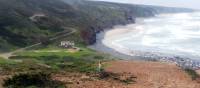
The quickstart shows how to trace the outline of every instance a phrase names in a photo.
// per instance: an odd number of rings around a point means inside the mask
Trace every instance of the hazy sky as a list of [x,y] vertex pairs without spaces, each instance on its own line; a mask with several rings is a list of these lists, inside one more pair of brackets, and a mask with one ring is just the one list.
[[101,1],[105,1],[116,2],[127,3],[140,4],[155,5],[169,6],[172,7],[180,7],[191,8],[200,9],[200,0],[99,0]]

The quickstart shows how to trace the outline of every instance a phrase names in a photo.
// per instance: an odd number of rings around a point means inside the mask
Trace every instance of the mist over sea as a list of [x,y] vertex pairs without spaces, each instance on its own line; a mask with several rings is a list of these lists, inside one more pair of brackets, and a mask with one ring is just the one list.
[[147,54],[147,53],[164,55],[165,56],[170,56],[170,55],[186,57],[197,60],[200,60],[200,12],[196,12],[192,13],[188,13],[166,14],[161,14],[151,18],[141,18],[137,19],[136,23],[123,26],[116,26],[112,29],[98,34],[97,39],[97,43],[91,47],[98,50],[107,52],[108,51],[106,47],[123,54],[131,56],[139,56]]

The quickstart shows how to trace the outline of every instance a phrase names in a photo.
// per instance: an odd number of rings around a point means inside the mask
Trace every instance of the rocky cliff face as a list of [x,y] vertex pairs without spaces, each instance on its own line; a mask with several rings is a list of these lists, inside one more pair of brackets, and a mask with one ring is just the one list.
[[95,43],[96,41],[96,35],[100,32],[105,30],[109,28],[111,28],[116,25],[124,25],[132,23],[135,23],[135,18],[130,17],[126,17],[124,18],[128,18],[122,22],[120,21],[111,21],[104,23],[100,26],[95,26],[97,25],[90,26],[86,29],[81,31],[81,35],[84,40],[86,44],[90,45]]
[[[85,40],[86,44],[94,44],[96,41],[96,34],[103,30],[108,28],[112,28],[115,25],[123,25],[133,23],[135,23],[135,19],[138,17],[151,17],[157,14],[162,13],[170,13],[185,12],[189,12],[193,10],[187,9],[178,8],[160,7],[152,6],[138,5],[122,4],[103,2],[92,2],[86,1],[88,2],[79,1],[79,2],[78,6],[76,3],[76,7],[83,8],[80,6],[84,6],[84,8],[80,10],[87,11],[88,10],[95,11],[93,12],[87,13],[89,16],[90,17],[95,17],[95,18],[90,20],[91,23],[87,25],[87,27],[82,30],[81,33],[82,38]],[[81,3],[81,5],[79,4]]]

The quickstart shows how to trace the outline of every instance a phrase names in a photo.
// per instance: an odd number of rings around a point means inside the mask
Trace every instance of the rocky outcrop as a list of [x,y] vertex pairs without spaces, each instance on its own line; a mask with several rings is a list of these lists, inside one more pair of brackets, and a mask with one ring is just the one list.
[[106,30],[107,29],[111,28],[116,25],[124,25],[132,23],[135,23],[135,17],[130,15],[128,16],[129,15],[124,16],[124,20],[110,21],[107,22],[102,24],[101,26],[95,26],[99,24],[97,24],[90,26],[86,29],[82,31],[81,30],[81,35],[86,44],[91,45],[95,43],[96,43],[96,35],[102,31]]
[[105,30],[106,29],[111,28],[116,25],[125,25],[130,23],[134,23],[135,21],[136,20],[132,18],[128,18],[126,22],[109,22],[106,24],[101,25],[103,26],[92,26],[88,28],[90,29],[86,30],[83,30],[81,33],[81,35],[84,40],[86,44],[90,45],[95,43],[96,41],[96,35],[100,32]]
[[[104,9],[106,13],[107,10],[111,11],[110,12],[103,16],[98,18],[98,21],[100,22],[94,22],[94,24],[89,25],[86,29],[81,32],[81,37],[82,35],[83,40],[85,40],[85,43],[90,45],[95,43],[96,41],[96,34],[103,30],[111,28],[116,25],[124,25],[132,23],[135,23],[135,19],[139,17],[152,17],[156,15],[156,14],[165,13],[174,13],[185,12],[189,12],[194,11],[190,9],[178,8],[162,7],[152,6],[138,5],[120,4],[112,3],[98,2],[102,4],[100,5],[105,5],[106,8],[112,7],[112,9],[105,9]],[[101,22],[101,20],[104,18],[111,19],[105,22]],[[96,2],[97,6],[99,5]],[[97,11],[99,8],[96,8]],[[103,13],[98,13],[101,14],[105,14]],[[116,17],[116,13],[118,14]],[[118,7],[116,6],[117,4],[118,6]],[[102,8],[99,9],[101,9],[102,10]],[[110,5],[107,5],[108,4]],[[108,15],[110,16],[107,16]],[[100,24],[102,25],[99,25]]]

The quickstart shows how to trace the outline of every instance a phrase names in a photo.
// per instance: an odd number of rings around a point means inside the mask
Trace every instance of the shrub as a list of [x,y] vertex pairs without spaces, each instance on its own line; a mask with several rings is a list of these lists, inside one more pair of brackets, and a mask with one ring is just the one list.
[[200,76],[196,73],[197,72],[191,69],[185,69],[185,70],[192,78],[192,80],[197,80],[195,79],[200,78]]
[[51,79],[51,75],[49,73],[41,72],[37,72],[35,73],[25,73],[17,74],[12,77],[5,80],[4,81],[4,85],[2,86],[9,88],[26,88],[28,87],[33,88],[37,87],[35,88],[61,88],[62,85],[63,87],[64,88],[63,84],[61,82],[57,81]]
[[102,56],[96,55],[98,56],[94,56],[95,59],[100,60],[104,59],[104,57]]
[[129,84],[135,83],[136,82],[135,79],[138,78],[130,74],[125,73],[121,74],[114,73],[110,72],[102,71],[99,73],[99,78],[102,79],[112,79],[116,81],[118,81],[122,83]]

